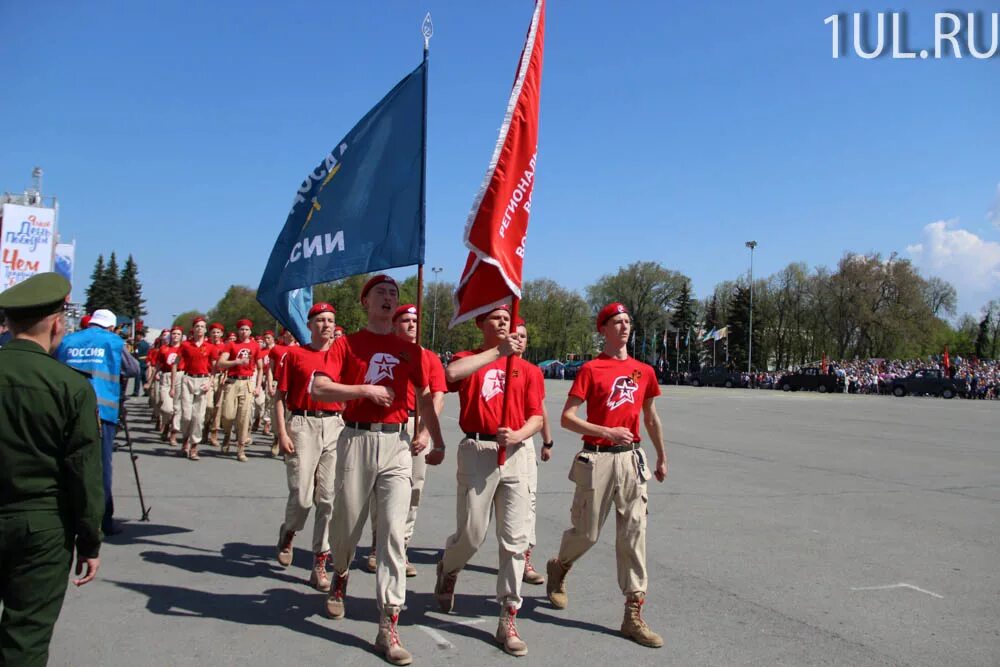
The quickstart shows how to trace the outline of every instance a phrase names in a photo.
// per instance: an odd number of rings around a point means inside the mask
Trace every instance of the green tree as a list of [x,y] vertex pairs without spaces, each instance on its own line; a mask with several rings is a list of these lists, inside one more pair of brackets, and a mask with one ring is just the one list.
[[106,271],[103,254],[100,254],[96,262],[94,269],[91,275],[91,281],[86,290],[86,295],[85,310],[89,313],[104,306],[98,304],[103,304],[108,302],[107,294]]
[[974,354],[981,359],[985,359],[991,357],[991,343],[990,336],[991,314],[988,309],[981,321],[979,322],[977,334],[975,341]]
[[[237,285],[231,285],[216,305],[209,311],[207,320],[220,322],[225,326],[227,331],[235,330],[237,321],[246,318],[250,319],[254,325],[254,333],[258,334],[264,330],[273,328],[275,323],[274,319],[260,304],[256,299],[256,291],[248,287]],[[181,323],[185,328],[190,325],[190,320],[186,323]]]
[[193,326],[193,320],[197,317],[203,317],[208,319],[208,315],[202,311],[196,310],[189,310],[176,315],[171,323],[171,327],[176,326],[180,326],[185,332]]
[[645,334],[665,330],[667,322],[666,310],[678,297],[684,284],[689,279],[679,272],[670,270],[655,262],[636,262],[620,269],[616,274],[603,276],[595,283],[587,288],[587,300],[594,316],[606,303],[621,302],[629,309],[632,316],[635,341],[642,341]]
[[539,279],[525,282],[522,287],[521,316],[525,320],[529,336],[529,347],[525,357],[535,362],[551,359],[565,359],[571,353],[585,358],[595,351],[593,319],[590,308],[579,294],[566,290],[550,279]]
[[137,319],[146,315],[145,300],[142,295],[142,286],[138,276],[138,268],[131,254],[130,254],[121,273],[119,282],[123,305],[123,312],[130,317]]
[[105,277],[108,287],[108,305],[103,307],[111,309],[116,315],[129,315],[125,309],[126,305],[124,301],[119,267],[115,252],[112,251],[109,258],[105,273]]

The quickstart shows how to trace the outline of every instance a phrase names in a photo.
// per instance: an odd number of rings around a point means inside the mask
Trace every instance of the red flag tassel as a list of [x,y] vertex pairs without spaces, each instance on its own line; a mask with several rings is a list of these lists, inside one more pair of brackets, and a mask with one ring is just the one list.
[[[501,427],[508,427],[509,413],[510,384],[512,376],[514,355],[512,354],[507,359],[506,363],[504,392],[503,397],[501,419]],[[510,332],[512,336],[515,329],[515,323],[519,316],[519,299],[515,296],[512,301]],[[507,456],[507,450],[506,446],[498,446],[497,459],[498,466],[501,467],[505,463]]]

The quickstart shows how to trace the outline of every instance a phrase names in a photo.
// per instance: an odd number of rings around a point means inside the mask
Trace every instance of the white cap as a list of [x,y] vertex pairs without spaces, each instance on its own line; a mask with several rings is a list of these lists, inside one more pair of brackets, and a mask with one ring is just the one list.
[[116,315],[111,311],[107,309],[98,309],[93,314],[90,321],[90,325],[97,325],[106,328],[114,328],[117,323]]

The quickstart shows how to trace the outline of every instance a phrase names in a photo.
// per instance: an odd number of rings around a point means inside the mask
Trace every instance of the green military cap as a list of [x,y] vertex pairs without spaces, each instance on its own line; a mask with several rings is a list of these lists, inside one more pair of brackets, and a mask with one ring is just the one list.
[[0,293],[0,310],[8,311],[12,314],[27,311],[35,311],[37,315],[55,313],[62,308],[71,290],[71,283],[58,273],[50,272],[37,274]]

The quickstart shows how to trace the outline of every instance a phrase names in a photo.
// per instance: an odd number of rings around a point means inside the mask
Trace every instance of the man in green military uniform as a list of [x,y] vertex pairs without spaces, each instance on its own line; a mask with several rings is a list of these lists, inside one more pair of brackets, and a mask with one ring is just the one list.
[[42,273],[0,293],[0,307],[14,338],[0,349],[0,471],[0,602],[4,606],[0,622],[0,666],[23,667],[46,664],[52,631],[61,609],[75,545],[77,586],[93,581],[99,567],[100,527],[105,506],[102,479],[101,445],[95,392],[85,376],[50,357],[50,353],[58,346],[66,330],[63,309],[71,284],[56,273]]

